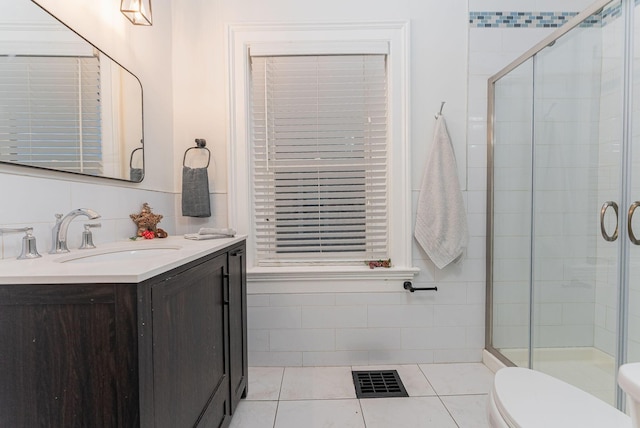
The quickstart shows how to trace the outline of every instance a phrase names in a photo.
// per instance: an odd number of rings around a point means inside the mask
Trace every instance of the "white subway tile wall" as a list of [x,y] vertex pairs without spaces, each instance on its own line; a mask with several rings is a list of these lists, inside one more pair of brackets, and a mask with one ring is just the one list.
[[324,293],[280,295],[253,294],[249,296],[249,359],[252,366],[282,366],[282,357],[288,361],[287,365],[326,366],[410,363],[414,362],[479,361],[484,343],[484,304],[483,281],[472,282],[451,282],[442,287],[443,294],[410,294],[405,292],[379,293]]
[[[170,234],[175,234],[175,220],[174,195],[170,193],[140,190],[128,187],[122,187],[113,184],[103,185],[0,173],[0,180],[2,184],[3,200],[0,206],[0,227],[14,227],[33,226],[38,250],[42,254],[48,252],[51,246],[51,231],[55,221],[54,214],[59,213],[65,214],[76,208],[91,208],[101,214],[101,218],[90,222],[101,222],[101,228],[93,229],[93,237],[95,245],[126,239],[136,234],[136,227],[129,217],[130,213],[139,213],[144,202],[148,202],[154,212],[164,216],[159,225]],[[21,234],[6,234],[0,236],[2,247],[1,258],[6,259],[16,258],[21,252]],[[68,240],[70,251],[81,246],[83,226],[89,220],[81,217],[69,224]]]
[[[92,222],[100,222],[102,227],[92,230],[94,242],[97,246],[103,243],[125,240],[136,234],[136,227],[128,215],[141,211],[143,202],[148,202],[155,213],[164,215],[158,226],[172,235],[195,232],[201,227],[227,227],[227,203],[226,194],[212,193],[212,218],[199,218],[181,217],[181,195],[169,192],[136,189],[116,182],[103,180],[104,184],[86,183],[76,181],[9,174],[0,172],[0,180],[3,200],[0,206],[0,227],[14,227],[33,226],[38,250],[42,254],[48,252],[51,246],[51,231],[55,221],[54,213],[66,214],[73,209],[81,207],[95,209],[102,217]],[[21,234],[0,235],[0,259],[13,259],[21,253]],[[83,226],[89,220],[81,217],[70,224],[68,235],[69,247],[72,251],[80,246]]]

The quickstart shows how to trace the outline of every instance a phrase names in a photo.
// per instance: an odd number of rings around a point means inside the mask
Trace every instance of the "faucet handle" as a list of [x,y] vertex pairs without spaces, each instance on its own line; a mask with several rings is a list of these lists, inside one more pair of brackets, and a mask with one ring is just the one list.
[[96,247],[93,242],[91,228],[96,228],[101,227],[101,223],[84,223],[84,230],[82,236],[82,243],[79,249],[92,249]]
[[36,239],[33,235],[33,227],[24,227],[22,228],[0,228],[0,234],[9,233],[16,233],[25,232],[25,235],[22,240],[22,249],[21,254],[16,258],[20,260],[27,259],[32,259],[41,257],[37,250],[36,243]]

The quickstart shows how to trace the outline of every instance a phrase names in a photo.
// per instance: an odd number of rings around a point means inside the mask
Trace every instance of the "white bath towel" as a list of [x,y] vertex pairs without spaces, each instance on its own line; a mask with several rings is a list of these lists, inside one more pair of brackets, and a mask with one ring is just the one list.
[[192,240],[199,240],[220,239],[227,238],[231,237],[231,236],[224,234],[204,234],[192,233],[190,234],[186,234],[185,233],[184,238]]
[[184,234],[185,239],[198,240],[219,239],[223,238],[234,237],[236,233],[234,229],[230,228],[200,228],[198,233]]
[[441,114],[437,119],[436,124],[433,144],[423,177],[419,195],[414,235],[417,241],[440,270],[463,254],[468,242],[468,229],[466,213],[459,183],[455,156],[444,118]]
[[231,237],[235,236],[235,230],[231,228],[200,228],[198,234],[202,235],[211,234],[216,234],[225,235]]

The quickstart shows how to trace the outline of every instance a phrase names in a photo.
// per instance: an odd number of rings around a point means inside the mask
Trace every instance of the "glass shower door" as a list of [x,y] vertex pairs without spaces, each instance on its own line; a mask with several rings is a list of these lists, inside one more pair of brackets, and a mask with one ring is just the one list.
[[492,267],[490,271],[492,276],[493,290],[491,298],[492,311],[491,328],[491,345],[512,362],[521,367],[528,367],[529,359],[530,277],[532,144],[533,84],[533,60],[528,60],[495,83],[495,108],[493,122],[493,170],[493,217]]
[[534,58],[534,88],[533,231],[532,321],[533,341],[532,367],[568,382],[610,403],[615,404],[615,348],[619,242],[616,238],[618,204],[620,200],[620,159],[622,91],[622,39],[617,27],[623,20],[611,17],[610,9],[605,9],[539,52]]
[[640,209],[636,209],[640,203],[640,5],[636,4],[633,9],[634,32],[633,39],[633,70],[631,82],[632,110],[630,116],[632,127],[631,138],[632,142],[629,153],[630,161],[630,172],[629,176],[630,196],[628,200],[628,205],[624,207],[631,219],[628,223],[628,237],[622,237],[628,239],[628,285],[623,291],[626,298],[627,334],[626,349],[621,349],[622,353],[626,351],[625,362],[640,362]]

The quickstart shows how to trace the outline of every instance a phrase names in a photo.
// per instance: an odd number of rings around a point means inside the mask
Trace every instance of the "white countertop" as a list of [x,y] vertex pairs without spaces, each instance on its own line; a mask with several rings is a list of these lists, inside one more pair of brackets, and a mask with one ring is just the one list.
[[[70,253],[58,254],[42,254],[41,258],[28,260],[6,259],[0,261],[0,284],[111,283],[138,283],[244,240],[247,237],[243,235],[230,238],[195,241],[186,239],[182,236],[173,236],[162,239],[124,241],[98,245],[97,249],[87,250],[71,249]],[[94,261],[89,256],[107,254],[112,253],[122,260],[103,261],[97,256]],[[144,250],[154,250],[146,254]]]

